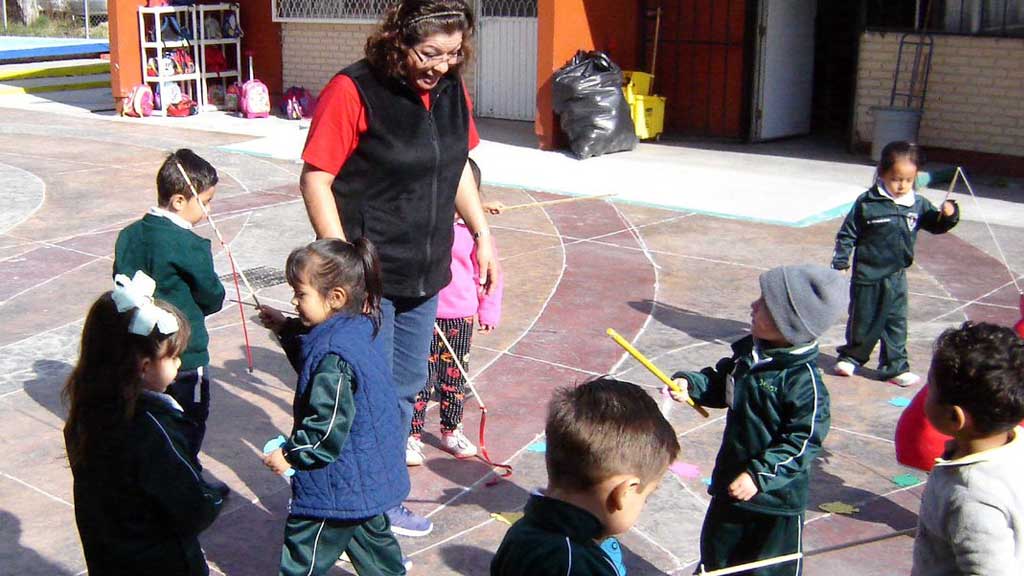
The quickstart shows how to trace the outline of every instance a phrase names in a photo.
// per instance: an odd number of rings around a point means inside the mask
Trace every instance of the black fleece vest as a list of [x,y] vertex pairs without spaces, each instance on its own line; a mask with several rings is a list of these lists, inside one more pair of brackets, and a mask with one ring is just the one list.
[[445,75],[431,93],[431,109],[425,108],[419,95],[404,82],[377,76],[365,60],[361,60],[339,72],[354,80],[366,110],[368,131],[360,135],[357,147],[335,178],[332,187],[346,236],[350,241],[365,236],[375,244],[382,264],[384,295],[388,297],[425,297],[434,295],[449,283],[455,194],[468,156],[469,111],[459,77]]

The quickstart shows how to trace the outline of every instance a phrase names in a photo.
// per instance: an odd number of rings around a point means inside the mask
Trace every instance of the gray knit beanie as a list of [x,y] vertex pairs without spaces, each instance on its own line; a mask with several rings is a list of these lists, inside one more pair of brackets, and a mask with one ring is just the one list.
[[763,297],[778,329],[790,344],[795,345],[813,342],[835,322],[848,305],[848,283],[841,273],[823,266],[813,265],[797,265],[774,268],[760,275],[760,284]]

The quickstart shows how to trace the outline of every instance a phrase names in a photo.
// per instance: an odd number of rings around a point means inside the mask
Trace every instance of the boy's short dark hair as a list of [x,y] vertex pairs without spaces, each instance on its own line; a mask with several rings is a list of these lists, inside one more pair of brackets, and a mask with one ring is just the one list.
[[674,430],[661,413],[655,401],[640,386],[605,376],[593,379],[578,386],[557,389],[550,402],[545,430],[547,446],[545,459],[551,487],[580,491],[589,489],[606,479],[617,474],[636,474],[646,485],[658,479],[677,456],[680,448]]
[[1012,329],[987,323],[975,324],[969,321],[958,328],[947,329],[937,338],[929,376],[938,395],[935,400],[940,404],[959,406],[970,414],[976,433],[990,435],[1010,430],[1024,419],[1024,342]]
[[174,195],[179,194],[191,199],[192,191],[176,164],[180,164],[189,177],[197,192],[201,194],[218,183],[218,175],[216,169],[208,162],[189,149],[180,149],[168,155],[158,172],[157,179],[158,203],[161,207],[167,206]]

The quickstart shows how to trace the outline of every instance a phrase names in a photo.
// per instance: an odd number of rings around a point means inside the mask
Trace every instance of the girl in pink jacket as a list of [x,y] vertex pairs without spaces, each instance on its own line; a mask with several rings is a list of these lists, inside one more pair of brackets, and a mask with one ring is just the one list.
[[[479,281],[479,271],[475,256],[477,241],[461,218],[456,214],[451,266],[451,281],[439,294],[436,324],[444,333],[463,368],[469,369],[469,356],[475,320],[479,322],[480,334],[490,333],[499,322],[504,281],[500,276],[488,296],[481,293]],[[442,447],[457,458],[469,458],[477,455],[477,448],[462,432],[462,422],[465,397],[466,378],[435,331],[431,345],[428,380],[415,401],[410,435],[406,450],[407,465],[413,466],[423,464],[421,433],[425,423],[426,407],[435,389],[439,397],[442,443]],[[478,190],[480,186],[479,168],[470,160]],[[491,214],[500,212],[500,202],[484,206]],[[478,240],[493,242],[493,238],[489,235]],[[493,255],[497,258],[497,250],[493,247]]]

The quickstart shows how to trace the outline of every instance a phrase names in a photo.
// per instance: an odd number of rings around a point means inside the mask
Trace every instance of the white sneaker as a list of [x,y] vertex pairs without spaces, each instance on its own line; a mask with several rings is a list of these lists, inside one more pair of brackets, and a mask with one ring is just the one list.
[[889,383],[905,388],[914,385],[920,382],[920,377],[912,372],[905,372],[889,379]]
[[835,374],[841,376],[845,377],[849,377],[853,375],[856,369],[856,365],[849,361],[843,360],[839,360],[835,365],[833,370]]
[[423,450],[424,444],[415,436],[409,436],[407,441],[406,456],[406,462],[407,466],[421,466],[424,462],[424,457]]
[[443,448],[459,459],[472,457],[477,455],[477,447],[464,435],[461,426],[455,430],[450,432],[442,431],[443,444]]

